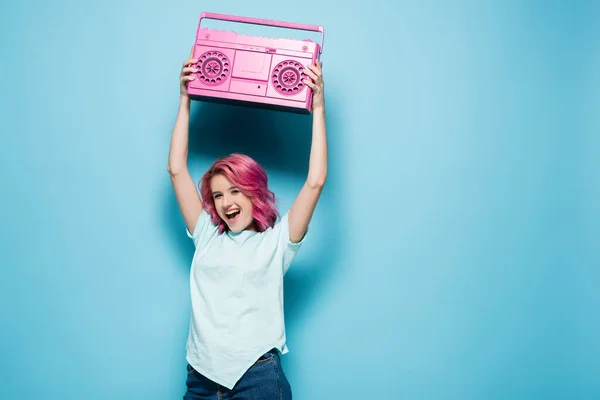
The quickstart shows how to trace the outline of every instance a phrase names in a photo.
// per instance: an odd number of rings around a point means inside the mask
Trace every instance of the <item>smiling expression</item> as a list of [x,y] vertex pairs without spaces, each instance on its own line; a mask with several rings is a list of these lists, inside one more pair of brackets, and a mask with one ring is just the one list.
[[230,231],[235,232],[239,232],[246,229],[255,231],[253,213],[252,215],[253,204],[249,196],[245,195],[237,186],[222,174],[217,174],[212,177],[210,185],[216,210],[221,219],[226,223]]

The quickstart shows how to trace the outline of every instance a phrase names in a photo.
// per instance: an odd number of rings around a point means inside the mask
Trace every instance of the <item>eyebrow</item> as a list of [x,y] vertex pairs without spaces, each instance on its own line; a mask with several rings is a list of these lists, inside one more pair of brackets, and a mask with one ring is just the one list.
[[[227,189],[229,190],[238,189],[238,187],[236,186],[231,186],[231,187]],[[212,192],[213,197],[216,194],[221,194],[221,192],[219,191],[214,191],[216,192]]]

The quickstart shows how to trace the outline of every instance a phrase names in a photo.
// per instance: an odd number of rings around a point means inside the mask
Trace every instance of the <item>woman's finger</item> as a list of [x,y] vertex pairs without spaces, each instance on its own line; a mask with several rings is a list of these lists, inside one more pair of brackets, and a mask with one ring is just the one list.
[[190,73],[198,72],[198,69],[194,67],[184,67],[181,72],[181,75],[186,75]]
[[180,78],[181,83],[188,82],[195,80],[195,76],[190,75],[188,76],[184,76]]
[[311,70],[307,68],[307,69],[304,70],[304,73],[310,77],[315,81],[318,80],[318,76]]
[[303,80],[304,84],[314,90],[316,89],[316,85],[309,80],[307,79]]
[[193,58],[191,58],[189,59],[185,61],[184,60],[183,67],[186,67],[192,64],[198,63],[197,62],[197,60]]
[[321,77],[322,74],[320,68],[314,65],[308,65],[309,69],[313,72],[319,77]]

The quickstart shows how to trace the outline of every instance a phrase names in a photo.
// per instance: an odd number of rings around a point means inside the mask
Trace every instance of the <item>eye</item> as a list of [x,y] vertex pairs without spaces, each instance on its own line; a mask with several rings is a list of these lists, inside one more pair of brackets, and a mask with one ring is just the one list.
[[237,189],[233,189],[232,192],[232,194],[238,194],[239,192],[239,190]]
[[223,195],[219,194],[216,194],[212,197],[215,199],[217,199],[221,197]]

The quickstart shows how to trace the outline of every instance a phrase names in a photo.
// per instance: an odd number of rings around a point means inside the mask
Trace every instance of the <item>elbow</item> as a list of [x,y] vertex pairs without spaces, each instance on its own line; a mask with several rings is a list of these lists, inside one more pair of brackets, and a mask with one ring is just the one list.
[[167,171],[171,177],[181,174],[186,172],[187,168],[187,156],[185,153],[184,155],[178,154],[172,151],[170,151],[167,163]]
[[314,190],[322,190],[325,184],[326,178],[325,176],[320,176],[322,177],[309,178],[306,183],[308,187],[309,187]]
[[176,170],[173,166],[169,164],[167,167],[167,171],[168,173],[171,177],[175,175],[176,175]]
[[179,175],[184,169],[184,167],[171,164],[168,164],[167,169],[167,171],[171,177],[173,177]]

